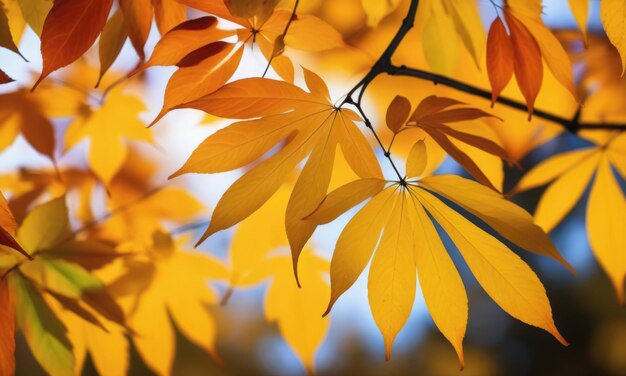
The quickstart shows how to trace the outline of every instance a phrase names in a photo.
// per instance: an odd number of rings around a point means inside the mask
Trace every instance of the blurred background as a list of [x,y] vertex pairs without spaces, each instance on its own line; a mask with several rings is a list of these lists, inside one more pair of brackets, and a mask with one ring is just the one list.
[[[501,375],[626,375],[626,312],[617,302],[613,288],[592,257],[585,230],[585,211],[588,191],[572,212],[551,235],[557,247],[578,272],[575,277],[556,262],[519,250],[519,254],[529,263],[543,281],[551,301],[556,324],[571,345],[566,349],[547,333],[514,320],[492,302],[477,283],[444,233],[440,232],[463,277],[469,296],[469,322],[465,341],[466,369],[461,373],[454,351],[434,326],[419,292],[410,319],[397,338],[391,362],[385,362],[383,340],[373,321],[367,301],[366,273],[338,302],[332,312],[330,330],[316,357],[315,373],[321,375],[408,375]],[[218,321],[217,349],[221,364],[179,334],[173,375],[301,375],[307,373],[296,355],[282,339],[275,324],[268,323],[262,314],[266,284],[249,289],[238,289],[225,306],[211,307]],[[395,32],[406,10],[406,0],[375,29],[369,28],[359,0],[302,0],[302,11],[318,15],[342,32],[351,48],[313,56],[304,56],[292,51],[295,60],[321,74],[327,80],[335,99],[343,95],[368,68]],[[171,113],[154,128],[157,147],[136,147],[137,151],[155,161],[158,168],[153,181],[165,182],[170,174],[180,167],[199,142],[228,123],[191,110],[179,110]],[[554,153],[584,146],[586,142],[573,135],[561,133],[558,127],[535,120],[529,125],[525,115],[497,108],[505,114],[508,129],[498,131],[504,144],[517,151],[517,156],[524,169],[530,168]],[[407,95],[414,103],[433,92],[473,101],[450,90],[437,88],[428,83],[382,77],[373,84],[367,96],[368,110],[381,120],[387,104],[395,94]],[[221,174],[185,176],[167,183],[188,189],[209,207],[214,207],[224,190],[239,176],[240,171]],[[37,36],[27,30],[19,48],[29,60],[28,64],[6,51],[0,51],[3,68],[20,83],[28,83],[41,65]],[[129,84],[124,89],[141,93],[149,110],[141,116],[148,123],[159,111],[165,85],[173,69],[158,67],[145,73],[145,86]],[[51,167],[49,161],[36,153],[21,139],[0,155],[0,173],[7,173],[19,168]],[[329,259],[340,231],[354,214],[354,210],[316,231],[313,242],[317,253]],[[566,0],[545,0],[544,22],[553,29],[577,29]],[[566,115],[575,112],[575,103],[556,89],[540,95],[537,107]],[[423,57],[414,55],[420,52],[419,24],[404,42],[397,59],[428,70]],[[37,375],[43,373],[30,354],[23,340],[18,338],[17,375]],[[226,259],[232,230],[210,237],[199,249]],[[256,51],[249,51],[235,78],[260,76],[266,64]],[[460,64],[450,75],[469,79],[487,88],[484,72],[469,64]],[[113,69],[122,72],[129,72],[138,62],[128,41]],[[539,188],[512,198],[532,214],[543,190]],[[59,164],[85,166],[84,149],[76,148],[61,158]],[[524,172],[520,168],[504,166],[505,192],[514,186]],[[131,375],[152,374],[133,349],[131,353]],[[480,0],[481,16],[486,30],[496,14],[490,1]],[[470,177],[453,161],[446,159],[437,169],[437,173],[453,173]],[[592,32],[602,32],[598,11],[599,1],[593,1],[589,27]],[[569,45],[573,57],[582,52],[581,43]],[[83,373],[88,376],[97,372],[88,359]],[[543,130],[541,139],[528,137],[538,126]],[[153,30],[147,51],[158,41],[158,34]],[[584,61],[576,69],[577,79],[585,74]],[[617,118],[626,117],[625,107],[612,113]],[[205,230],[201,228],[191,236],[193,242]],[[517,97],[516,88],[509,88],[505,94]],[[563,33],[563,41],[571,40],[571,34]],[[223,294],[225,287],[217,283],[216,288]],[[489,108],[482,100],[479,105]]]

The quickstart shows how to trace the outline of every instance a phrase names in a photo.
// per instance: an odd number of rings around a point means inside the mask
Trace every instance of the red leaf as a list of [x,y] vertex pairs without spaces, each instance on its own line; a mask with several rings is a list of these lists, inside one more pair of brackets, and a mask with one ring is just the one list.
[[44,23],[41,39],[41,49],[43,60],[43,67],[40,79],[34,84],[33,91],[41,81],[54,71],[70,64],[84,54],[94,43],[104,27],[113,2],[113,0],[56,0]]
[[492,90],[492,107],[501,92],[506,86],[512,77],[514,70],[514,55],[513,46],[510,38],[500,17],[497,17],[493,22],[489,30],[487,41],[487,70]]
[[1,70],[0,71],[0,84],[6,84],[14,81],[14,80]]
[[506,11],[504,14],[511,33],[511,37],[514,49],[514,70],[517,82],[520,89],[526,100],[529,113],[529,121],[532,115],[534,103],[540,89],[543,77],[543,67],[541,51],[536,41],[522,22]]

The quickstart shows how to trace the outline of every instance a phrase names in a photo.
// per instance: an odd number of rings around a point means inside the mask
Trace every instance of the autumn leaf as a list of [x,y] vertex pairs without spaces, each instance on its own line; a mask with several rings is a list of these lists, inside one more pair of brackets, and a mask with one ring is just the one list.
[[66,150],[73,148],[84,139],[90,138],[90,145],[88,159],[90,166],[96,175],[104,184],[108,186],[125,161],[128,152],[125,140],[134,140],[152,143],[153,139],[151,132],[139,118],[139,113],[145,111],[145,107],[142,101],[136,97],[124,93],[119,89],[114,89],[100,107],[93,110],[73,121],[65,136]]
[[500,17],[497,17],[493,22],[490,27],[487,39],[487,70],[492,90],[492,107],[502,91],[507,85],[511,78],[514,72],[515,60],[515,55],[512,42]]
[[451,74],[457,66],[459,57],[459,42],[461,42],[470,53],[477,67],[480,67],[480,63],[484,49],[485,37],[477,7],[471,1],[457,0],[447,0],[441,1],[427,0],[419,9],[426,9],[427,15],[422,37],[424,55],[430,66],[438,73]]
[[[542,6],[532,6],[526,3],[517,1],[507,1],[503,12],[510,34],[508,39],[499,17],[492,23],[488,39],[488,64],[488,72],[493,92],[492,100],[495,100],[510,78],[510,70],[512,65],[518,85],[526,100],[530,118],[532,114],[535,100],[541,87],[543,75],[542,58],[557,81],[573,95],[574,99],[578,100],[576,91],[574,87],[571,63],[563,47],[555,36],[543,23],[541,16]],[[512,55],[508,50],[509,39],[512,49]]]
[[14,80],[1,70],[0,71],[0,85],[9,83],[14,82]]
[[124,26],[124,18],[122,13],[118,10],[114,14],[107,22],[102,32],[99,43],[99,49],[100,71],[96,87],[98,87],[104,75],[113,64],[119,55],[127,38],[127,35]]
[[24,19],[37,35],[41,36],[45,21],[53,5],[53,2],[48,0],[16,0],[18,4]]
[[286,213],[286,228],[296,266],[299,253],[316,228],[316,224],[303,219],[315,209],[326,194],[332,172],[336,149],[339,145],[353,170],[361,177],[382,177],[381,170],[369,145],[354,123],[361,120],[354,112],[336,107],[330,102],[328,89],[320,77],[305,69],[305,79],[310,93],[288,83],[266,79],[245,79],[229,84],[216,92],[184,106],[203,110],[208,113],[224,117],[252,119],[260,117],[260,119],[237,122],[207,138],[194,152],[186,163],[173,177],[186,173],[213,173],[226,171],[242,167],[259,158],[276,145],[281,145],[281,149],[245,174],[226,191],[216,207],[209,227],[202,237],[200,243],[213,233],[232,226],[249,216],[273,195],[301,160],[309,156],[292,193]]
[[578,25],[583,37],[584,44],[587,46],[588,42],[587,30],[588,28],[587,24],[589,15],[589,1],[585,0],[568,0],[569,5],[575,20]]
[[0,367],[0,375],[13,375],[15,372],[15,358],[14,354],[15,350],[15,314],[14,314],[12,298],[7,279],[3,278],[0,281]]
[[410,114],[411,106],[410,102],[406,97],[400,96],[396,96],[389,105],[387,109],[386,116],[386,125],[394,134],[398,132],[401,127],[406,123]]
[[374,0],[361,0],[364,10],[367,16],[367,23],[369,27],[376,27],[382,19],[383,19],[397,8],[401,1],[397,0],[382,1]]
[[112,0],[87,0],[78,2],[70,0],[56,0],[45,21],[41,36],[41,50],[43,61],[42,74],[33,87],[33,91],[50,73],[72,63],[92,46],[104,27],[113,2]]
[[[248,18],[233,16],[222,2],[207,3],[198,1],[180,0],[181,3],[235,23],[240,27],[224,31],[218,27],[216,18],[210,16],[188,21],[174,28],[161,39],[149,61],[132,74],[154,65],[177,65],[179,68],[171,78],[166,89],[163,108],[153,124],[174,108],[195,100],[216,90],[225,84],[235,72],[242,58],[245,47],[257,45],[267,60],[272,60],[272,65],[278,73],[289,81],[293,81],[293,65],[283,59],[271,59],[274,54],[274,41],[284,32],[285,26],[291,17],[291,11],[277,10],[270,14]],[[284,40],[285,46],[300,50],[315,52],[343,46],[341,36],[328,25],[316,17],[307,15],[299,15],[292,23]],[[265,12],[274,7],[262,8],[270,3],[260,2],[264,6],[258,7],[252,3],[242,2],[242,6],[246,11]],[[237,35],[237,43],[227,42],[223,40],[233,35]]]
[[159,32],[163,35],[179,24],[185,21],[186,17],[186,6],[180,3],[176,0],[153,0],[151,3],[154,8],[155,20]]
[[74,359],[71,349],[71,344],[67,338],[65,326],[55,316],[41,294],[30,281],[18,273],[10,273],[9,278],[9,284],[14,303],[17,326],[24,336],[37,362],[50,374],[71,376],[74,366]]
[[2,135],[0,142],[0,152],[13,143],[17,135],[21,133],[31,146],[38,152],[46,156],[54,162],[55,158],[54,154],[55,148],[55,135],[52,123],[45,114],[39,101],[29,94],[27,90],[21,89],[16,91],[0,95],[0,131]]
[[245,277],[238,281],[236,287],[245,287],[257,285],[267,279],[271,279],[265,298],[265,316],[268,321],[277,323],[280,334],[290,347],[297,355],[309,373],[313,374],[315,356],[328,331],[330,324],[330,317],[321,317],[330,289],[325,277],[328,272],[328,261],[319,257],[310,249],[305,248],[302,253],[299,276],[302,287],[298,287],[293,281],[292,261],[290,256],[280,256],[268,257],[256,265]]
[[626,5],[622,2],[614,0],[604,0],[600,5],[600,12],[603,26],[609,39],[618,51],[622,61],[622,76],[626,68],[626,45],[624,41],[624,28],[626,24],[626,17],[623,16],[626,14]]
[[[454,346],[463,365],[462,341],[467,323],[467,299],[462,282],[434,227],[431,217],[448,233],[483,288],[508,313],[526,323],[545,329],[565,344],[553,323],[550,306],[542,285],[532,270],[503,243],[474,224],[443,202],[434,193],[454,202],[483,220],[494,230],[512,242],[531,251],[548,255],[569,266],[560,256],[545,233],[535,226],[530,215],[484,186],[459,177],[442,175],[392,184],[385,189],[383,184],[369,194],[372,198],[348,223],[337,241],[331,264],[331,297],[326,314],[342,294],[349,289],[372,258],[368,281],[369,300],[374,319],[384,337],[388,360],[394,339],[408,319],[414,300],[417,268],[426,303],[437,326]],[[341,196],[343,188],[331,192],[310,219],[327,222],[329,209],[336,216],[360,202],[356,199],[348,205],[337,206],[335,196]],[[520,227],[527,228],[534,236],[526,240],[517,235]]]
[[[5,13],[4,7],[0,3],[0,47],[6,48],[19,55],[23,57],[15,43],[11,32],[10,27],[7,16]],[[0,79],[1,82],[5,80]]]
[[0,246],[6,246],[22,254],[31,260],[32,258],[22,247],[15,238],[17,226],[17,224],[9,207],[7,201],[1,191],[0,194]]
[[462,103],[452,99],[429,96],[421,101],[409,118],[404,129],[419,128],[431,137],[445,151],[479,181],[495,190],[499,190],[491,181],[479,166],[462,150],[453,143],[453,139],[474,147],[505,160],[509,160],[507,153],[502,147],[492,140],[450,126],[450,124],[487,118],[494,116],[476,108],[467,107]]
[[623,169],[623,147],[625,138],[623,134],[613,134],[606,132],[598,137],[588,139],[594,143],[587,147],[557,155],[542,162],[526,173],[518,183],[513,192],[519,192],[549,184],[538,204],[534,216],[537,223],[547,232],[552,231],[576,205],[590,184],[592,188],[587,205],[587,231],[592,249],[598,261],[613,283],[620,301],[624,302],[624,280],[626,276],[626,264],[618,255],[626,241],[621,235],[621,231],[611,232],[624,222],[624,195],[611,169],[611,165],[618,170]]
[[[271,278],[264,302],[266,320],[278,323],[280,334],[309,372],[313,372],[315,355],[322,344],[329,327],[330,319],[321,317],[330,289],[325,277],[328,272],[328,262],[320,257],[311,249],[304,248],[300,265],[301,288],[294,283],[291,258],[283,254],[280,249],[289,245],[283,226],[283,218],[289,199],[292,187],[290,182],[280,188],[259,210],[238,225],[233,236],[229,252],[229,287],[221,303],[226,304],[232,293],[236,294],[238,290],[257,286]],[[342,180],[343,176],[334,175],[334,180]],[[255,236],[260,233],[264,233],[262,237]],[[346,174],[342,171],[337,171],[341,175]]]
[[151,0],[121,0],[119,1],[121,13],[123,14],[126,32],[131,42],[139,57],[142,62],[145,58],[144,47],[148,37],[152,24],[153,16],[153,12]]
[[163,232],[155,232],[153,245],[147,254],[153,273],[136,273],[132,268],[127,276],[113,283],[114,289],[124,291],[134,284],[141,283],[147,286],[138,298],[135,294],[119,296],[131,303],[138,299],[130,315],[130,322],[137,335],[133,337],[134,344],[146,365],[155,372],[162,374],[170,373],[174,358],[176,343],[172,321],[185,337],[215,357],[215,342],[216,324],[207,307],[216,302],[216,294],[207,284],[207,280],[222,280],[226,278],[225,267],[216,259],[204,254],[180,250],[180,244]]

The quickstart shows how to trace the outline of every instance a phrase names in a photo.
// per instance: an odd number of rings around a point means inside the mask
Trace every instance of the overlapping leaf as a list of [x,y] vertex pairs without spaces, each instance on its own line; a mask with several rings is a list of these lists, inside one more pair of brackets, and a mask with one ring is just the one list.
[[516,187],[514,192],[518,192],[550,184],[542,196],[534,214],[537,223],[547,232],[552,231],[576,205],[592,181],[591,193],[587,205],[587,231],[591,247],[596,258],[613,283],[620,301],[624,302],[624,283],[626,276],[626,261],[622,256],[622,251],[626,245],[626,237],[621,229],[626,222],[626,201],[612,168],[626,177],[626,134],[601,133],[592,138],[591,146],[557,155],[542,162],[525,174]]
[[82,1],[56,0],[46,18],[41,35],[41,49],[43,61],[43,66],[41,76],[35,84],[34,88],[52,72],[73,62],[85,53],[95,42],[105,25],[114,0],[88,0]]
[[89,138],[91,142],[88,159],[90,165],[95,174],[104,184],[108,185],[124,163],[128,152],[125,140],[136,140],[149,143],[153,142],[152,133],[138,117],[145,109],[143,102],[136,97],[122,93],[118,88],[110,93],[103,105],[99,108],[87,112],[87,114],[76,119],[67,131],[65,137],[66,148],[70,149],[84,139]]
[[[289,81],[293,81],[293,65],[289,59],[283,56],[275,56],[274,41],[284,33],[285,27],[291,16],[291,11],[276,10],[272,7],[266,8],[252,7],[245,12],[262,12],[263,14],[248,18],[233,16],[222,1],[209,2],[180,0],[181,3],[213,15],[188,21],[178,26],[163,36],[148,62],[141,67],[139,71],[151,66],[162,65],[175,65],[180,67],[171,78],[166,89],[163,108],[155,122],[175,107],[197,99],[216,90],[225,84],[235,72],[242,58],[245,46],[257,45],[279,75]],[[283,41],[286,46],[305,51],[317,51],[340,47],[343,43],[340,35],[327,24],[314,16],[299,15],[291,24],[288,32]],[[223,18],[237,25],[235,29],[224,30],[219,28],[216,17]],[[237,36],[237,42],[230,42],[232,36]]]
[[336,148],[340,147],[352,168],[362,178],[380,178],[382,173],[371,148],[355,124],[360,118],[352,111],[336,107],[330,102],[328,90],[324,82],[312,72],[305,70],[305,79],[310,93],[285,82],[256,78],[240,80],[225,86],[216,92],[186,105],[222,117],[253,119],[235,123],[209,137],[197,148],[183,167],[173,177],[186,173],[215,173],[243,167],[260,158],[279,145],[278,150],[246,173],[227,190],[216,207],[209,227],[199,242],[216,232],[232,226],[250,215],[272,196],[302,160],[309,156],[292,193],[286,212],[286,229],[296,266],[299,253],[316,228],[316,224],[303,218],[317,207],[326,194],[334,164]]
[[[327,314],[339,298],[357,279],[372,258],[368,282],[369,300],[374,319],[384,337],[388,359],[394,339],[408,319],[414,300],[416,280],[416,267],[426,303],[436,325],[454,346],[463,365],[462,343],[467,322],[467,298],[461,279],[434,226],[434,220],[447,232],[483,288],[508,313],[526,323],[547,330],[561,342],[566,344],[553,323],[550,305],[541,282],[530,268],[504,244],[440,200],[442,196],[469,211],[506,239],[529,250],[553,257],[568,266],[558,254],[547,235],[534,225],[531,215],[482,185],[456,176],[442,175],[392,184],[386,188],[383,180],[365,195],[346,200],[343,187],[333,191],[309,218],[323,223],[328,222],[369,196],[374,196],[350,221],[338,239],[331,263],[331,295]],[[356,186],[371,187],[371,180],[363,179],[350,183],[351,190],[360,191]],[[521,227],[533,236],[524,239],[518,232]]]
[[[409,116],[410,108],[399,111],[394,104],[404,102],[399,100],[394,100],[389,108],[388,113],[395,113],[396,119],[388,119],[388,127],[396,129],[396,133],[415,128],[421,129],[428,135],[454,159],[479,181],[495,190],[499,190],[485,174],[481,169],[465,152],[454,144],[458,142],[469,145],[505,160],[509,160],[506,151],[494,141],[474,134],[469,130],[460,129],[449,125],[455,123],[483,119],[493,116],[479,109],[470,107],[453,99],[433,96],[429,96],[421,101],[414,111]],[[393,126],[389,125],[389,121],[393,122]]]
[[[136,334],[133,338],[134,344],[145,363],[155,372],[161,374],[169,374],[174,360],[176,342],[173,324],[191,341],[206,351],[215,356],[215,346],[216,324],[208,308],[217,301],[216,293],[206,284],[210,280],[226,280],[226,270],[219,260],[197,252],[182,251],[178,243],[162,232],[155,232],[153,246],[145,254],[146,258],[128,264],[128,273],[110,285],[113,294],[120,299],[129,309],[130,321]],[[146,286],[137,296],[136,285]]]
[[503,12],[508,28],[508,35],[500,17],[496,18],[491,25],[487,43],[487,69],[493,93],[492,102],[498,97],[501,91],[508,83],[514,72],[519,87],[526,100],[530,118],[533,112],[534,104],[542,83],[543,73],[543,60],[556,79],[577,99],[577,95],[574,87],[571,63],[564,49],[552,32],[543,23],[541,19],[541,12],[542,8],[540,3],[517,1],[507,1]]
[[30,258],[30,256],[15,239],[16,234],[17,224],[9,207],[7,201],[1,191],[0,194],[0,246],[5,246],[23,254],[26,257]]
[[98,319],[87,311],[85,306],[121,326],[125,327],[125,320],[121,310],[104,290],[104,284],[87,269],[104,265],[114,260],[118,256],[112,249],[101,244],[74,240],[69,225],[65,196],[34,208],[24,220],[18,231],[18,238],[30,254],[37,254],[35,261],[25,262],[16,259],[12,265],[3,260],[2,268],[6,274],[9,269],[10,290],[14,300],[17,324],[35,357],[45,370],[52,374],[71,375],[74,367],[74,358],[64,325],[51,309],[47,299],[56,301],[67,310],[96,325],[101,325]]
[[477,5],[474,1],[460,0],[446,0],[442,1],[428,0],[420,3],[420,9],[427,11],[427,16],[423,31],[423,49],[425,57],[432,69],[439,73],[448,74],[453,73],[459,62],[459,47],[460,41],[470,53],[476,65],[479,67],[484,48],[485,37]]

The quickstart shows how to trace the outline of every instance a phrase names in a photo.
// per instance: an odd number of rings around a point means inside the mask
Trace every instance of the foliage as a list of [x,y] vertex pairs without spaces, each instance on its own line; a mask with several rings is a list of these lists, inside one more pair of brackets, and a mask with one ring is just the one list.
[[[26,63],[37,55],[20,42],[27,26],[40,41],[41,70],[14,81],[10,63],[0,65],[0,152],[26,148],[45,158],[47,165],[30,165],[27,157],[18,157],[18,168],[0,174],[0,376],[15,374],[15,332],[20,332],[38,364],[51,375],[81,374],[88,355],[100,375],[128,374],[131,345],[151,372],[170,375],[176,358],[177,332],[221,363],[219,311],[237,291],[263,286],[263,312],[309,373],[314,373],[316,353],[330,332],[333,309],[368,267],[367,288],[372,317],[383,337],[387,361],[391,358],[392,344],[411,314],[419,287],[434,324],[455,350],[462,368],[466,365],[463,343],[468,323],[468,294],[462,277],[462,261],[492,300],[515,319],[548,332],[563,345],[569,344],[556,326],[547,289],[518,249],[549,257],[576,274],[548,236],[589,191],[586,210],[587,235],[594,256],[615,287],[619,303],[624,304],[626,229],[626,148],[623,74],[626,64],[624,1],[601,0],[600,13],[606,36],[589,32],[589,0],[568,1],[580,32],[556,32],[544,24],[542,0],[490,1],[491,19],[481,19],[478,2],[463,0],[350,1],[264,0],[0,0],[0,46]],[[207,123],[230,122],[199,142],[183,165],[169,171],[169,140],[161,132],[185,109],[204,111]],[[189,175],[234,172],[236,180],[226,188],[206,221],[206,205],[191,193]],[[565,132],[583,146],[550,155],[528,170],[525,157]],[[346,219],[329,262],[315,237],[319,226]],[[161,67],[172,67],[160,110],[151,106],[151,79]],[[532,215],[511,199],[513,195],[548,185]],[[206,227],[195,246],[208,242],[214,253],[189,249],[189,232]],[[456,163],[458,175],[438,172],[447,156]],[[339,7],[351,3],[362,17],[356,24]],[[130,45],[134,67],[119,67]],[[515,169],[527,170],[517,182],[511,181]],[[146,156],[156,150],[164,152],[160,159]],[[207,196],[219,188],[205,188]]]

